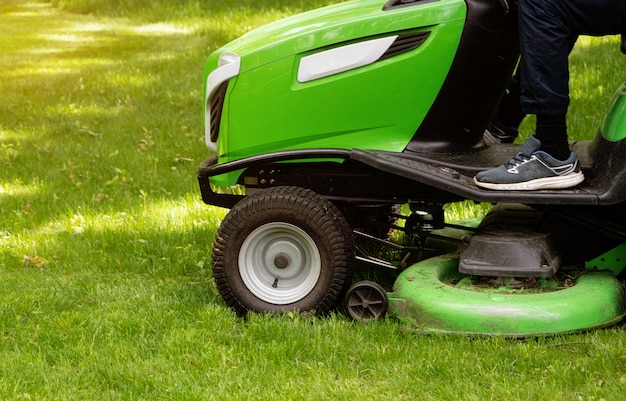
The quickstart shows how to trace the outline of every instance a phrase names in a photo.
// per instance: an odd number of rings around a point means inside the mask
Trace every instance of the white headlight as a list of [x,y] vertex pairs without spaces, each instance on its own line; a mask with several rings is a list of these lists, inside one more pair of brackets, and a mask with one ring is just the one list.
[[218,65],[220,67],[231,64],[240,62],[240,57],[236,54],[229,52],[225,52],[219,56]]
[[221,54],[218,60],[218,67],[210,73],[207,79],[205,99],[205,130],[206,144],[209,149],[215,151],[217,150],[217,143],[211,140],[211,98],[218,90],[222,84],[226,84],[229,80],[235,77],[240,73],[241,63],[241,58],[236,54],[230,52],[226,52]]

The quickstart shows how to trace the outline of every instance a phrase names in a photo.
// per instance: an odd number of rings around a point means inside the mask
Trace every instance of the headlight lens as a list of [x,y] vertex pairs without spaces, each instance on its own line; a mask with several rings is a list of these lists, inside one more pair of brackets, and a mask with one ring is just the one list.
[[219,56],[218,65],[220,67],[231,64],[236,63],[240,61],[240,57],[236,54],[229,52],[225,52]]

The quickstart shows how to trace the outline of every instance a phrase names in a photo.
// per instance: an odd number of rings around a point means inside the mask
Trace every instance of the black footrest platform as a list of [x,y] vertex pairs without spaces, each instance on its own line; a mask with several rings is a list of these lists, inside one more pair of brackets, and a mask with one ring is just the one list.
[[[584,182],[576,187],[571,189],[528,191],[498,191],[483,189],[475,185],[473,177],[476,170],[492,167],[493,161],[479,167],[482,160],[469,160],[480,156],[476,155],[466,155],[464,159],[442,160],[427,159],[421,156],[414,156],[410,154],[379,151],[369,151],[353,149],[350,154],[350,159],[360,162],[380,170],[437,188],[479,202],[513,202],[533,204],[596,205],[600,203],[597,189]],[[459,164],[460,161],[467,161],[467,164]],[[499,163],[505,163],[505,159]]]

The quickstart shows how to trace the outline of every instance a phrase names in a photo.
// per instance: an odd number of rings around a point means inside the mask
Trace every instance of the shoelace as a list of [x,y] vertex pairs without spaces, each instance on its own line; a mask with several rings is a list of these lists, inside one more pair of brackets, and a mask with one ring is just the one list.
[[527,156],[521,153],[518,153],[517,155],[508,161],[505,165],[505,166],[507,170],[511,168],[516,167],[528,161],[532,158],[531,156]]

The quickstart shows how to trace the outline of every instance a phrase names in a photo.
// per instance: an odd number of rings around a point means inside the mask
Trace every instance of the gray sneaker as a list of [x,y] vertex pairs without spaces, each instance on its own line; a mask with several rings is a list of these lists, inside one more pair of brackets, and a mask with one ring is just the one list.
[[485,130],[483,135],[483,139],[485,143],[489,145],[493,145],[503,143],[513,143],[519,134],[517,129],[513,127],[507,127],[500,123],[492,121]]
[[551,189],[560,189],[572,187],[584,181],[584,176],[580,169],[580,165],[576,152],[571,152],[567,160],[561,161],[540,150],[541,142],[532,135],[524,144],[518,154],[504,165],[480,172],[473,178],[476,185],[484,188],[496,190],[528,190]]

